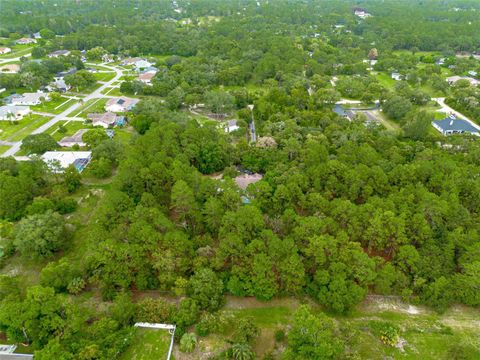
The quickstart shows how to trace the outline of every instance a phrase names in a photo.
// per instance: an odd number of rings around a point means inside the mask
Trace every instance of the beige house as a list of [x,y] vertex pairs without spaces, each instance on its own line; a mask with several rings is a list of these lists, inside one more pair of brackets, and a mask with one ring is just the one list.
[[7,47],[0,47],[0,54],[6,54],[11,52],[11,48]]
[[109,99],[107,103],[106,102],[105,110],[108,112],[125,112],[130,110],[137,104],[139,100],[125,97],[121,97],[117,98]]
[[0,67],[0,71],[1,73],[5,73],[14,74],[19,72],[21,67],[19,64],[8,64]]
[[101,126],[104,128],[114,127],[117,118],[116,114],[112,112],[106,112],[101,114],[99,113],[94,113],[88,114],[88,118],[92,121],[92,125],[95,126]]
[[154,72],[145,72],[147,73],[140,74],[137,79],[138,80],[143,83],[147,85],[151,85],[151,80],[155,77],[156,73]]

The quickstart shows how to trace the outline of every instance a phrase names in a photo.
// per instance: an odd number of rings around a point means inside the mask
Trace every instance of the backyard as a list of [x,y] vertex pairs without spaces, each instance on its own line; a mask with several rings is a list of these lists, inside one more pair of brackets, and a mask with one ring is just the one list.
[[[133,338],[129,347],[122,355],[119,359],[124,360],[151,360],[166,359],[170,345],[171,337],[170,333],[166,330],[160,329],[155,329],[135,328]],[[174,359],[172,355],[171,359]]]

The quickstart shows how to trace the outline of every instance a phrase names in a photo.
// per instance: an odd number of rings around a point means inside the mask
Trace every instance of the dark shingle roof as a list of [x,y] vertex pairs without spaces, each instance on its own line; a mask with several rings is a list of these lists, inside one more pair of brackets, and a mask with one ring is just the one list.
[[449,118],[444,119],[433,122],[438,125],[444,131],[464,132],[477,133],[480,131],[472,125],[467,121],[466,120]]

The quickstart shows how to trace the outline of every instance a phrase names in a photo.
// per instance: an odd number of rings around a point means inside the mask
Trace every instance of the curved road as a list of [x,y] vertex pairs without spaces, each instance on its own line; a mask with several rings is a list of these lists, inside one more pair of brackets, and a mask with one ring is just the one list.
[[[121,70],[115,67],[105,65],[101,65],[110,69],[116,73],[115,77],[110,80],[88,95],[83,99],[85,103],[89,100],[97,98],[111,98],[111,96],[106,96],[101,93],[105,88],[109,87],[116,81],[118,81],[123,74]],[[55,125],[58,122],[65,119],[69,114],[77,109],[81,106],[80,102],[77,102],[71,106],[60,114],[56,115],[50,120],[46,123],[33,131],[31,134],[38,134],[43,132]],[[6,151],[0,156],[3,157],[14,156],[19,150],[21,145],[21,141],[19,141],[14,143],[12,147]]]

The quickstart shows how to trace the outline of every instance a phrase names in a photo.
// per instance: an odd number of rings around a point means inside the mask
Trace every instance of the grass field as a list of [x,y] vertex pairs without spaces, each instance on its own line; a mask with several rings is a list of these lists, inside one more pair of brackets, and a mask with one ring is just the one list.
[[72,117],[76,116],[85,117],[90,113],[100,112],[104,112],[104,108],[106,103],[109,99],[103,99],[97,98],[99,99],[91,99],[85,103],[79,108],[75,110],[67,116]]
[[[480,310],[466,307],[454,307],[441,315],[422,307],[416,307],[403,303],[396,298],[373,297],[367,299],[350,314],[345,316],[327,315],[333,319],[343,336],[348,337],[350,346],[347,350],[353,358],[364,359],[420,359],[425,360],[452,359],[451,354],[461,351],[457,348],[461,346],[465,355],[462,359],[480,359],[480,338],[478,338]],[[222,311],[232,314],[236,319],[249,317],[261,330],[254,348],[257,358],[261,359],[266,353],[283,347],[285,345],[276,343],[274,337],[275,331],[281,329],[288,333],[288,328],[292,321],[294,311],[300,304],[301,300],[289,299],[278,299],[271,302],[261,302],[254,299],[229,297],[226,308]],[[198,349],[221,349],[229,345],[225,342],[228,334],[234,331],[234,327],[226,331],[227,336],[220,334],[198,337]],[[389,323],[398,327],[398,342],[396,346],[385,345],[381,340],[377,328],[379,323]],[[312,305],[313,313],[322,311],[319,306]],[[185,359],[197,359],[199,354],[197,353]]]
[[10,46],[12,45],[6,45],[12,49],[13,50],[9,53],[0,55],[0,59],[5,59],[16,58],[24,55],[30,53],[33,47],[30,45],[16,45]]
[[95,73],[93,74],[95,77],[97,81],[108,81],[114,78],[116,74],[115,72],[111,71],[110,72],[100,73]]
[[[129,348],[121,355],[120,360],[153,360],[166,359],[171,340],[171,336],[167,330],[157,329],[152,329],[136,328],[134,337]],[[172,355],[171,359],[173,359]]]
[[4,145],[0,145],[0,155],[4,153],[5,151],[9,149],[9,146]]
[[[70,136],[76,133],[79,129],[94,128],[90,125],[86,125],[83,121],[59,121],[55,126],[50,129],[49,130],[49,134],[57,141],[61,140],[63,137]],[[67,130],[65,133],[61,133],[57,131],[60,126],[65,126],[63,127]]]
[[115,87],[106,87],[101,93],[105,95],[114,96],[121,96],[123,95],[120,90],[119,88]]
[[16,122],[0,121],[0,128],[3,132],[0,132],[0,140],[17,141],[21,140],[28,135],[34,130],[50,120],[50,118],[41,116],[39,115],[31,114]]
[[55,114],[59,114],[73,104],[75,100],[66,98],[61,96],[58,100],[54,100],[46,101],[41,104],[36,106],[32,106],[30,110],[38,112],[43,112]]

